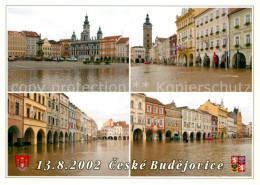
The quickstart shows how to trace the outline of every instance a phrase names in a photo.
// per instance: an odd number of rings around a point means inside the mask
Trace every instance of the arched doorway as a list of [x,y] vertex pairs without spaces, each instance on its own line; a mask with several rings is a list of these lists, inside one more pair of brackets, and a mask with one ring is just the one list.
[[234,54],[232,60],[233,68],[246,68],[246,58],[244,54],[240,52],[236,52],[238,53]]
[[207,55],[205,55],[203,61],[203,67],[210,67],[210,57]]
[[153,134],[152,130],[148,130],[146,133],[146,141],[152,141],[153,139]]
[[190,135],[190,140],[193,140],[194,138],[194,132],[191,132]]
[[123,136],[123,140],[126,140],[126,136]]
[[137,128],[139,129],[135,129],[133,134],[133,138],[134,142],[136,140],[142,140],[143,134],[141,133],[143,133],[141,129]]
[[157,133],[157,139],[158,141],[162,141],[162,135],[163,137],[162,131],[159,130]]
[[208,133],[208,137],[210,137],[210,133]]
[[47,143],[52,143],[52,133],[50,129],[47,134]]
[[72,134],[73,133],[69,132],[69,142],[72,142]]
[[197,132],[196,135],[196,140],[201,140],[201,132]]
[[37,144],[43,144],[45,139],[44,131],[41,129],[40,129],[37,134]]
[[24,136],[24,143],[25,145],[29,145],[34,144],[33,142],[34,140],[34,136],[35,138],[33,130],[31,128],[27,128],[27,129]]
[[213,61],[215,67],[218,68],[219,66],[219,59],[218,55],[214,55],[216,56],[213,55],[213,57],[212,61]]
[[203,133],[203,140],[207,139],[206,138],[206,133]]
[[[220,67],[222,68],[226,68],[226,65],[228,69],[229,67],[229,60],[228,55],[227,57],[224,53],[221,58],[221,62]],[[227,61],[227,62],[226,63],[226,61]]]
[[59,137],[59,142],[63,142],[63,132],[60,132]]
[[144,63],[145,61],[144,57],[143,59],[142,57],[141,62]]
[[135,60],[135,63],[139,63],[139,59],[137,57]]
[[19,130],[16,126],[11,126],[8,130],[8,145],[20,146],[22,141],[21,140],[21,134]]
[[196,58],[196,66],[201,66],[201,65],[202,60],[199,54]]
[[53,139],[53,143],[58,143],[58,134],[56,130],[54,133]]
[[107,140],[107,136],[106,138],[105,136],[101,139],[106,140]]
[[111,136],[108,137],[109,140],[113,140],[113,137]]
[[193,62],[193,54],[190,54],[189,57],[189,66],[193,66],[194,65]]
[[187,140],[188,139],[188,135],[187,132],[184,132],[183,135],[183,140]]
[[114,136],[114,140],[117,140],[117,136]]
[[118,140],[122,140],[122,137],[120,136],[119,135]]
[[168,130],[165,135],[166,139],[171,139],[172,133],[170,130]]
[[73,142],[77,141],[76,140],[76,135],[74,131],[73,136]]
[[69,142],[69,139],[68,134],[69,133],[65,132],[65,142]]

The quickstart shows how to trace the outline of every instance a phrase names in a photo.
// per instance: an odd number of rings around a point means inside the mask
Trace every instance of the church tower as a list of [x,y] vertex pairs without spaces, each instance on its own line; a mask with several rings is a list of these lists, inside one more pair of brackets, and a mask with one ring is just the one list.
[[72,43],[73,42],[76,42],[76,37],[75,32],[74,30],[71,38]]
[[97,40],[101,40],[103,38],[103,34],[100,27],[99,28],[99,29],[97,33]]
[[86,12],[85,20],[83,26],[83,32],[81,34],[81,41],[85,41],[90,40],[90,23],[89,25],[88,16]]
[[146,15],[146,20],[143,25],[143,46],[145,49],[145,57],[146,61],[150,58],[148,58],[149,56],[149,50],[151,49],[152,45],[152,24],[150,22],[149,14]]

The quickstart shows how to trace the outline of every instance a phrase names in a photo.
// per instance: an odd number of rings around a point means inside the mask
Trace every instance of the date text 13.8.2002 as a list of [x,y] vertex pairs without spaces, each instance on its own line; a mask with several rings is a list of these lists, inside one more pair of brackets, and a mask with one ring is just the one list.
[[100,160],[92,161],[93,160],[86,161],[82,160],[78,162],[76,160],[72,160],[68,166],[67,164],[66,166],[65,161],[61,160],[56,163],[57,164],[52,164],[51,160],[46,160],[44,164],[42,160],[37,161],[38,164],[36,170],[41,170],[45,171],[54,170],[84,170],[82,169],[91,170],[100,170],[101,166],[101,162]]

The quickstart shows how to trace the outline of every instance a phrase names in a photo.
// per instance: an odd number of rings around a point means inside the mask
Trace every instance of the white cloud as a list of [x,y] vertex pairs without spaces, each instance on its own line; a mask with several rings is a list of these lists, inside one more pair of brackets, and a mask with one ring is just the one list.
[[94,120],[97,124],[99,129],[102,127],[103,123],[109,119],[113,119],[115,121],[125,121],[129,124],[130,107],[129,102],[130,102],[128,93],[111,93],[107,92],[103,93],[96,93],[86,92],[88,93],[80,92],[72,92],[68,93],[64,93],[71,99],[69,100],[75,105],[82,111],[83,111]]
[[35,31],[42,34],[42,38],[58,40],[71,37],[73,30],[75,30],[77,37],[79,37],[85,17],[86,11],[88,15],[91,28],[91,36],[95,37],[99,26],[101,26],[104,36],[117,35],[123,34],[125,36],[130,38],[130,43],[132,46],[137,45],[142,45],[143,39],[143,23],[145,22],[146,14],[149,13],[151,22],[153,25],[153,41],[156,36],[163,37],[168,37],[176,32],[175,20],[176,15],[180,13],[181,8],[171,7],[160,7],[138,6],[82,6],[8,6],[7,25],[8,30],[12,30],[19,31],[24,30]]
[[174,93],[145,93],[147,96],[155,98],[162,102],[163,104],[167,104],[172,102],[173,99],[177,107],[186,106],[190,108],[196,109],[200,107],[199,106],[203,104],[209,99],[214,103],[220,104],[221,103],[221,99],[223,99],[224,105],[230,112],[233,111],[234,107],[239,107],[240,110],[242,114],[242,121],[244,124],[248,124],[248,123],[253,121],[253,97],[252,93],[237,93],[233,92],[229,93],[221,93],[213,92],[215,93],[210,93],[204,92],[206,93],[198,92],[199,93],[191,92],[193,93],[185,92],[178,92]]

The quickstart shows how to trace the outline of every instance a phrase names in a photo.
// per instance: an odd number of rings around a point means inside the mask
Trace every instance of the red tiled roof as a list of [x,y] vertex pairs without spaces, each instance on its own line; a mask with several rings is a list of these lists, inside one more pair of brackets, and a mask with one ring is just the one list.
[[229,15],[230,14],[232,14],[242,10],[246,8],[231,8],[230,11]]
[[122,43],[126,43],[129,39],[129,37],[124,37],[126,38],[122,38],[117,42],[118,44]]
[[164,106],[164,104],[163,104],[158,100],[153,98],[147,97],[145,97],[145,101],[148,102],[156,104],[163,105]]
[[34,37],[38,37],[40,36],[36,33],[38,32],[28,31],[22,31],[26,36]]
[[116,36],[108,36],[103,38],[103,40],[109,40],[114,39],[118,39],[122,36],[120,35]]

